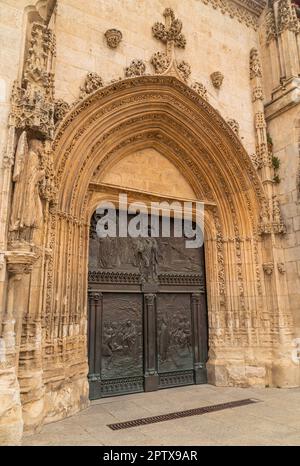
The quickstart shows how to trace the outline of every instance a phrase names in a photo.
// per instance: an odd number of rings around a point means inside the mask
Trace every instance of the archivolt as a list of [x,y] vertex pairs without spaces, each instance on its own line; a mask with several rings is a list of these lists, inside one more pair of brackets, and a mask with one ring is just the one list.
[[62,122],[57,130],[53,146],[55,153],[54,163],[58,188],[58,202],[59,210],[83,219],[86,213],[86,195],[90,181],[116,157],[137,145],[150,145],[158,147],[175,163],[191,184],[199,199],[213,200],[217,203],[222,221],[222,225],[228,235],[235,235],[237,228],[245,234],[256,225],[261,203],[264,198],[263,189],[252,163],[241,143],[217,111],[192,90],[174,77],[160,76],[144,76],[118,82],[101,89],[77,104]]

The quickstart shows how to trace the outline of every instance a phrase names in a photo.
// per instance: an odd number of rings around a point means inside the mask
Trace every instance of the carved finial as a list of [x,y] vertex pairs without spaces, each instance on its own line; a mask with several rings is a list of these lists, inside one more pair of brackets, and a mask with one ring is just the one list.
[[183,25],[181,20],[175,18],[173,10],[169,8],[165,8],[163,15],[167,21],[165,25],[160,22],[156,22],[152,28],[153,35],[156,39],[160,40],[164,43],[168,43],[170,41],[174,41],[175,47],[185,48],[186,44],[185,36],[181,33]]
[[182,32],[182,24],[181,20],[175,18],[173,10],[169,8],[166,8],[163,14],[165,18],[165,24],[158,22],[155,23],[152,28],[152,32],[154,37],[166,44],[166,52],[157,52],[152,57],[151,62],[157,74],[166,74],[175,76],[183,81],[187,81],[191,72],[191,67],[187,62],[183,61],[176,63],[174,47],[185,48],[186,44],[186,40]]

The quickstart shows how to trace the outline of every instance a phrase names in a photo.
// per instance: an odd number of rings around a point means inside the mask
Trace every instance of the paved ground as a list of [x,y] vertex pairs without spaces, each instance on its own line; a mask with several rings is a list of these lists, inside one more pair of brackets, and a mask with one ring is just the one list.
[[[162,390],[158,392],[144,393],[104,399],[93,402],[89,408],[70,418],[45,426],[40,433],[25,437],[23,445],[151,445],[300,445],[300,389],[257,389],[221,388],[208,385],[201,385]],[[112,431],[106,424],[161,414],[236,400],[245,398],[255,398],[262,401],[259,403],[212,413],[117,431]]]

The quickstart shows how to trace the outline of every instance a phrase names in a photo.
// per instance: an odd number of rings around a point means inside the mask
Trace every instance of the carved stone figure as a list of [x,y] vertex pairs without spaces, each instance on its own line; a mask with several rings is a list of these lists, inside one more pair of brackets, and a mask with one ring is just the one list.
[[136,255],[137,253],[137,261],[143,282],[158,282],[158,244],[156,238],[137,238]]
[[41,168],[41,162],[40,160],[43,149],[43,145],[41,141],[34,139],[31,140],[28,147],[26,132],[23,132],[19,140],[15,157],[15,163],[13,175],[14,186],[14,190],[10,223],[10,231],[19,234],[19,238],[30,240],[30,234],[33,228],[38,228],[42,225],[43,215],[42,203],[40,196],[40,184],[46,174]]
[[259,55],[258,51],[256,48],[252,48],[250,52],[250,79],[257,77],[261,78],[262,76],[262,70]]

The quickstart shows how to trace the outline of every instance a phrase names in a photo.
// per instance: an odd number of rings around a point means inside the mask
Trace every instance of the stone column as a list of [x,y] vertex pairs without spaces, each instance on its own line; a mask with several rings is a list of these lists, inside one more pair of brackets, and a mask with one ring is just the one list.
[[[103,308],[103,294],[96,291],[89,291],[88,295],[89,301],[88,335],[89,349],[89,370],[90,392],[90,399],[95,399],[101,397],[101,382],[100,378],[101,368],[102,336]],[[95,342],[97,343],[97,347],[95,347]]]
[[193,339],[194,361],[194,375],[196,384],[207,383],[207,372],[206,368],[207,354],[207,324],[206,311],[205,294],[195,293],[192,296],[192,317]]
[[157,368],[157,353],[156,349],[157,345],[156,314],[156,294],[148,293],[144,295],[144,367],[145,387],[145,391],[153,391],[158,389],[159,379]]

